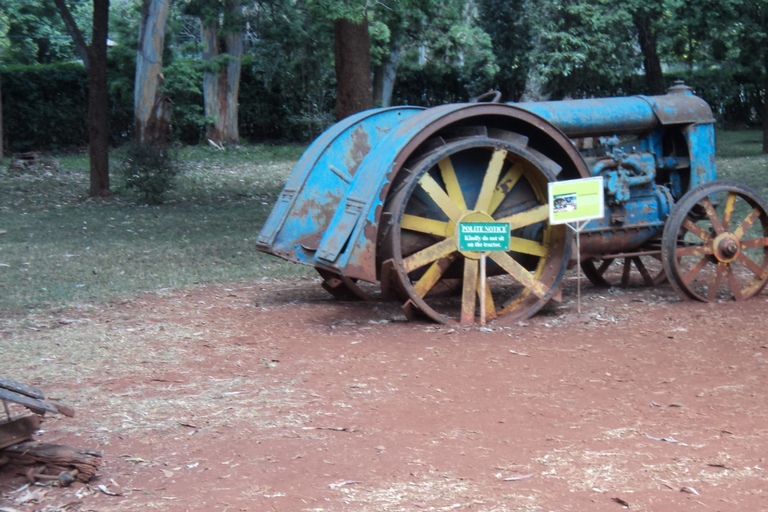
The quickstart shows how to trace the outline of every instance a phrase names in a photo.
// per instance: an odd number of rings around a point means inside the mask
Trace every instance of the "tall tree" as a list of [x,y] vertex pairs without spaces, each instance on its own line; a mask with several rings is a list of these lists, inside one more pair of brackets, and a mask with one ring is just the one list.
[[636,0],[628,3],[628,7],[631,12],[634,25],[637,31],[638,42],[643,56],[643,67],[645,72],[647,88],[650,94],[664,94],[666,87],[658,51],[657,38],[658,22],[662,15],[664,7],[664,0]]
[[[464,101],[487,90],[498,70],[490,37],[479,24],[480,17],[475,0],[451,0],[439,2],[413,0],[400,2],[399,11],[382,9],[374,11],[372,33],[377,35],[372,44],[372,55],[374,63],[374,92],[379,90],[377,79],[382,74],[382,101],[386,92],[394,87],[394,79],[398,73],[422,83],[426,90],[435,86],[441,92],[438,99],[432,92],[421,96],[413,82],[405,88],[416,94],[409,101],[417,101],[421,104],[432,104],[445,101]],[[386,45],[380,42],[382,32],[390,35]],[[377,28],[384,23],[387,31]],[[375,94],[374,99],[378,102],[379,98]]]
[[135,137],[137,142],[144,143],[163,148],[167,145],[170,116],[170,101],[165,97],[162,86],[164,79],[162,73],[164,45],[167,19],[170,8],[171,0],[142,0],[142,12],[139,31],[139,38],[136,59],[136,68],[134,94]]
[[561,2],[552,2],[548,0],[531,0],[526,3],[525,15],[535,34],[535,43],[529,56],[530,62],[528,69],[534,73],[541,73],[545,90],[555,96],[587,97],[613,94],[616,86],[624,77],[631,76],[639,66],[639,56],[635,49],[634,28],[631,15],[624,6],[611,0],[569,0]]
[[109,21],[109,0],[93,0],[92,31],[91,44],[87,44],[68,7],[65,0],[53,0],[87,68],[89,88],[88,117],[90,182],[89,195],[93,197],[103,197],[110,194],[109,164],[109,144],[108,121],[109,102],[107,86],[107,41]]
[[[33,0],[15,0],[11,2],[4,2],[0,14],[0,43],[4,48],[0,49],[0,60],[15,64],[45,64],[69,59],[73,56],[74,46],[58,13],[55,4],[47,1]],[[81,20],[84,2],[75,0],[70,3],[74,19]]]
[[375,3],[370,14],[369,31],[371,38],[371,60],[373,71],[373,100],[376,105],[385,107],[390,106],[395,83],[402,60],[409,48],[423,44],[425,29],[436,5],[433,0],[402,0],[395,3]]
[[[267,91],[273,93],[280,103],[273,111],[274,124],[279,124],[283,136],[313,139],[334,121],[333,109],[336,89],[333,50],[333,23],[322,10],[313,8],[307,0],[271,0],[261,2],[256,8],[245,10],[247,26],[251,30],[249,54],[252,58],[250,65],[252,74],[259,77]],[[240,122],[254,124],[254,119],[245,118]],[[276,101],[263,96],[260,101]],[[260,116],[259,122],[269,122]]]
[[359,111],[373,107],[369,25],[369,10],[367,2],[360,0],[310,0],[309,5],[317,16],[333,21],[334,31],[334,66],[337,83],[337,92],[335,110],[336,119],[340,120]]
[[534,42],[528,20],[523,14],[526,0],[479,0],[479,8],[481,25],[491,38],[494,52],[499,66],[499,72],[496,76],[495,87],[502,93],[505,98],[516,101],[520,99],[525,89],[526,79],[529,75],[527,67],[529,63],[527,58],[533,47]]
[[203,80],[204,110],[205,115],[210,121],[207,126],[206,137],[216,143],[224,142],[239,143],[238,114],[238,103],[243,50],[243,20],[240,0],[220,0],[216,1],[194,0],[187,6],[187,12],[199,17],[201,21],[203,46],[203,58],[205,65]]
[[2,75],[0,75],[0,160],[4,159],[4,144],[3,131],[2,112],[3,108],[2,95]]
[[334,45],[335,67],[337,79],[337,99],[335,109],[336,119],[340,120],[353,114],[373,107],[369,32],[367,19],[359,19],[339,18],[334,21]]

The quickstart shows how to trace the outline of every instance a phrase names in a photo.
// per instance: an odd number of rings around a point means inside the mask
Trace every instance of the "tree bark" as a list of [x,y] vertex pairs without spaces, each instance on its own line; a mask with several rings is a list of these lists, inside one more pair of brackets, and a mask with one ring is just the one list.
[[85,41],[72,16],[64,0],[54,0],[57,8],[84,61],[88,74],[89,92],[88,113],[90,180],[89,196],[94,197],[104,197],[110,194],[108,113],[109,105],[106,68],[107,60],[107,47],[109,0],[93,0],[92,39],[91,44],[86,46]]
[[3,127],[2,110],[3,105],[2,98],[2,77],[0,74],[0,160],[4,159],[4,140]]
[[337,96],[335,110],[336,119],[340,120],[353,114],[373,107],[372,83],[368,26],[364,19],[360,24],[344,19],[339,19],[334,21],[335,39],[334,47],[335,61],[335,69],[337,81]]
[[[239,90],[243,50],[243,33],[239,31],[229,32],[222,36],[218,22],[208,25],[203,22],[202,33],[204,47],[203,54],[203,60],[218,66],[217,72],[205,72],[203,78],[204,106],[205,115],[213,120],[208,124],[206,131],[206,137],[213,142],[239,143],[238,112]],[[239,2],[234,2],[232,9],[236,12],[240,7]],[[215,62],[225,55],[229,55],[220,62]]]
[[144,143],[160,148],[167,147],[171,108],[171,104],[162,91],[163,79],[162,73],[164,41],[166,30],[166,23],[171,0],[143,0],[142,17],[137,54],[134,99],[135,129],[135,138],[137,142]]
[[391,106],[391,100],[394,88],[400,56],[399,51],[393,50],[388,57],[381,65],[374,67],[373,80],[373,104],[383,107],[387,107]]
[[[767,94],[764,97],[765,112],[764,110],[765,117],[764,120],[763,129],[762,152],[767,155],[768,153],[768,94]],[[768,49],[767,51],[763,45],[764,61],[764,85],[765,89],[764,90],[768,93]],[[766,38],[767,43],[768,42],[768,38]]]
[[639,13],[635,13],[634,17],[634,24],[638,32],[638,40],[643,56],[643,62],[649,94],[654,95],[660,95],[665,93],[666,88],[660,61],[657,50],[657,44],[656,37],[652,27],[652,22],[649,16]]
[[109,163],[109,146],[108,117],[109,103],[107,83],[107,47],[109,0],[93,0],[93,32],[91,44],[88,48],[89,62],[89,108],[88,112],[89,124],[90,196],[95,197],[104,197],[110,194]]
[[79,470],[75,480],[85,483],[89,482],[94,476],[102,461],[103,454],[100,450],[80,449],[62,445],[45,444],[35,441],[29,441],[6,448],[3,452],[9,460],[9,465],[19,467],[38,467],[44,464],[52,474],[70,470],[74,467]]

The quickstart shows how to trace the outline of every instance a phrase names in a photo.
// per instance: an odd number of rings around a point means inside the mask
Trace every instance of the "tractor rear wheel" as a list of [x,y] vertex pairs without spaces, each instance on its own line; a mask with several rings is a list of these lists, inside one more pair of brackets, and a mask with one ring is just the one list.
[[559,167],[550,159],[527,146],[527,138],[510,132],[480,128],[476,134],[433,143],[431,151],[406,163],[385,205],[379,247],[383,295],[400,298],[407,317],[425,316],[439,323],[446,323],[457,320],[467,324],[475,321],[480,299],[480,252],[460,250],[458,244],[458,225],[465,222],[500,222],[509,224],[511,250],[487,252],[487,267],[485,308],[487,319],[507,314],[511,320],[525,318],[535,313],[557,293],[567,264],[570,235],[564,225],[553,226],[548,223],[547,182],[554,180]]

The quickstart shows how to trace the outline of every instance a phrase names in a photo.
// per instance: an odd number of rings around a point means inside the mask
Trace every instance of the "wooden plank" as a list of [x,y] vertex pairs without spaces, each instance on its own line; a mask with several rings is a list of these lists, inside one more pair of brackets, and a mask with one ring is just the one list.
[[0,399],[5,400],[22,405],[33,411],[41,414],[45,411],[55,413],[59,412],[55,406],[44,400],[39,400],[17,392],[11,391],[7,389],[0,388]]
[[43,399],[45,398],[41,390],[6,378],[0,377],[0,388],[4,388],[10,391],[22,394],[35,399]]
[[31,439],[33,433],[38,430],[41,422],[40,416],[34,415],[29,415],[18,417],[6,422],[0,424],[0,449],[2,449]]

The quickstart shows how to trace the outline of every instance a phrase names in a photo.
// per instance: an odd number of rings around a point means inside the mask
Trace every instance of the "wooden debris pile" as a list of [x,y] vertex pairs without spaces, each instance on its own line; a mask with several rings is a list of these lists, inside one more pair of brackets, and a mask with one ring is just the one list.
[[[0,469],[12,468],[27,476],[29,482],[54,482],[63,487],[70,485],[76,481],[87,482],[91,480],[101,462],[102,452],[95,450],[78,449],[67,446],[47,444],[32,440],[33,435],[39,428],[46,413],[62,414],[68,417],[74,417],[74,410],[63,403],[46,398],[41,390],[18,382],[0,377],[0,398],[3,403],[5,418],[0,417]],[[32,412],[12,417],[8,403],[20,404]]]

